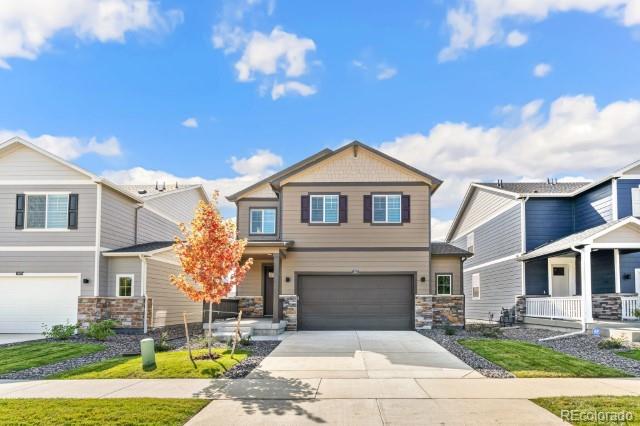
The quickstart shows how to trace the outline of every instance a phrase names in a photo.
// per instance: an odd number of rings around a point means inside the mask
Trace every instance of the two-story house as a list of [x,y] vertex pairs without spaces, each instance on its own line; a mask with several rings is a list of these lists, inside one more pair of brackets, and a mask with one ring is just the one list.
[[431,197],[441,184],[440,180],[359,142],[353,142],[335,150],[326,149],[228,197],[237,207],[238,237],[248,239],[245,256],[254,258],[253,267],[237,291],[240,308],[246,316],[271,316],[276,323],[283,317],[289,329],[319,330],[362,329],[396,330],[422,328],[446,324],[463,325],[464,298],[461,285],[462,259],[468,256],[468,252],[444,243],[431,243],[430,222]]
[[502,308],[511,308],[518,301],[518,312],[529,322],[548,324],[551,319],[559,319],[585,325],[597,320],[619,320],[632,318],[640,287],[640,160],[594,182],[560,183],[552,179],[541,183],[475,183],[470,186],[446,239],[456,246],[473,251],[475,255],[464,265],[464,286],[467,297],[467,319],[472,320],[497,320]]
[[191,221],[197,203],[208,198],[200,185],[182,186],[178,185],[120,186],[64,160],[21,138],[14,138],[0,144],[0,333],[42,333],[42,326],[78,322],[85,326],[91,321],[107,318],[118,320],[120,328],[132,331],[144,331],[180,325],[183,312],[187,312],[192,322],[202,322],[202,305],[189,300],[170,284],[169,275],[178,273],[180,268],[171,246],[176,235],[180,235],[178,223]]

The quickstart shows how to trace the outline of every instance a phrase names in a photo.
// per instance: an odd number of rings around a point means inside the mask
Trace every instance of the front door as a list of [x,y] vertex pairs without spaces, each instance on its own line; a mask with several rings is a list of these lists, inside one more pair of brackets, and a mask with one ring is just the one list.
[[567,266],[559,265],[552,265],[552,297],[564,297],[570,295],[569,282],[569,271]]
[[273,265],[266,265],[263,269],[263,285],[264,305],[263,307],[265,316],[273,316],[273,296],[274,276],[274,272]]

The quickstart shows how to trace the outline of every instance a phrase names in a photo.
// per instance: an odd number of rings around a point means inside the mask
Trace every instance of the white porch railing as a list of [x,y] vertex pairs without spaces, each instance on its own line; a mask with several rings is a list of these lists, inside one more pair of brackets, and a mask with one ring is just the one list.
[[582,301],[581,296],[573,296],[569,297],[526,297],[526,316],[556,319],[581,320],[582,316]]
[[640,298],[637,296],[621,296],[622,308],[622,319],[625,320],[636,319],[636,316],[634,314],[636,309],[640,307]]

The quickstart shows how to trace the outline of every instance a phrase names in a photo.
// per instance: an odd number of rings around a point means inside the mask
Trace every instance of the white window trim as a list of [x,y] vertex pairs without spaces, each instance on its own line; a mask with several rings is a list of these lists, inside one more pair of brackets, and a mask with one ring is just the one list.
[[[249,234],[254,235],[275,235],[277,230],[277,208],[270,208],[266,207],[264,208],[250,208],[249,221]],[[274,232],[264,232],[264,212],[266,210],[274,210]],[[252,213],[255,211],[261,211],[261,228],[263,231],[259,232],[253,232],[252,227],[254,222]]]
[[[372,194],[371,201],[372,205],[371,206],[371,217],[372,223],[391,224],[402,224],[402,194]],[[399,197],[400,201],[400,210],[399,221],[395,222],[395,221],[392,222],[388,220],[389,202],[388,198],[392,196],[393,197]],[[381,198],[385,198],[385,220],[381,221],[375,220],[375,198]]]
[[[121,298],[129,298],[134,297],[135,281],[135,274],[127,273],[129,274],[116,274],[116,297]],[[120,278],[130,278],[131,280],[131,295],[129,296],[120,296]]]
[[[471,292],[472,300],[480,300],[481,298],[481,284],[480,273],[473,273],[471,277],[472,282],[471,285]],[[477,297],[473,296],[473,291],[474,287],[478,287],[478,295]],[[477,276],[477,285],[478,286],[474,285],[476,280],[473,279]]]
[[[69,232],[68,223],[69,212],[68,211],[68,199],[71,193],[69,192],[33,192],[24,192],[25,197],[24,208],[24,227],[21,231],[28,232]],[[48,228],[48,195],[67,195],[67,208],[66,215],[67,227],[63,228]],[[45,228],[28,228],[28,196],[45,196]]]
[[[452,295],[453,279],[453,274],[451,273],[436,273],[435,278],[436,276],[436,294],[439,295]],[[440,293],[439,290],[438,278],[442,276],[450,277],[449,278],[449,292],[447,293]]]
[[[326,224],[336,224],[340,223],[340,198],[339,194],[323,194],[319,195],[310,195],[309,204],[309,223]],[[326,197],[336,197],[337,212],[335,221],[326,221]],[[313,198],[322,198],[322,221],[313,221]]]

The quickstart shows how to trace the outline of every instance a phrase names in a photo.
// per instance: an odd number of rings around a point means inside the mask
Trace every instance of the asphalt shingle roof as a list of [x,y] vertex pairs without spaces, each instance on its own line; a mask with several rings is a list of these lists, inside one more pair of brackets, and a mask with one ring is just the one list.
[[451,255],[464,256],[468,257],[473,255],[473,253],[448,243],[442,242],[431,242],[431,255]]
[[502,190],[518,194],[570,194],[591,183],[588,182],[565,182],[552,184],[545,182],[503,182],[502,184],[494,183],[477,183],[479,185]]
[[152,242],[125,247],[112,250],[105,253],[143,253],[152,251],[164,248],[170,247],[173,243],[172,241],[155,241],[157,242]]
[[198,187],[199,185],[195,184],[187,185],[181,185],[177,183],[172,183],[172,184],[144,185],[119,185],[123,188],[129,192],[139,197],[143,198],[158,194],[171,192],[180,189],[182,189]]

